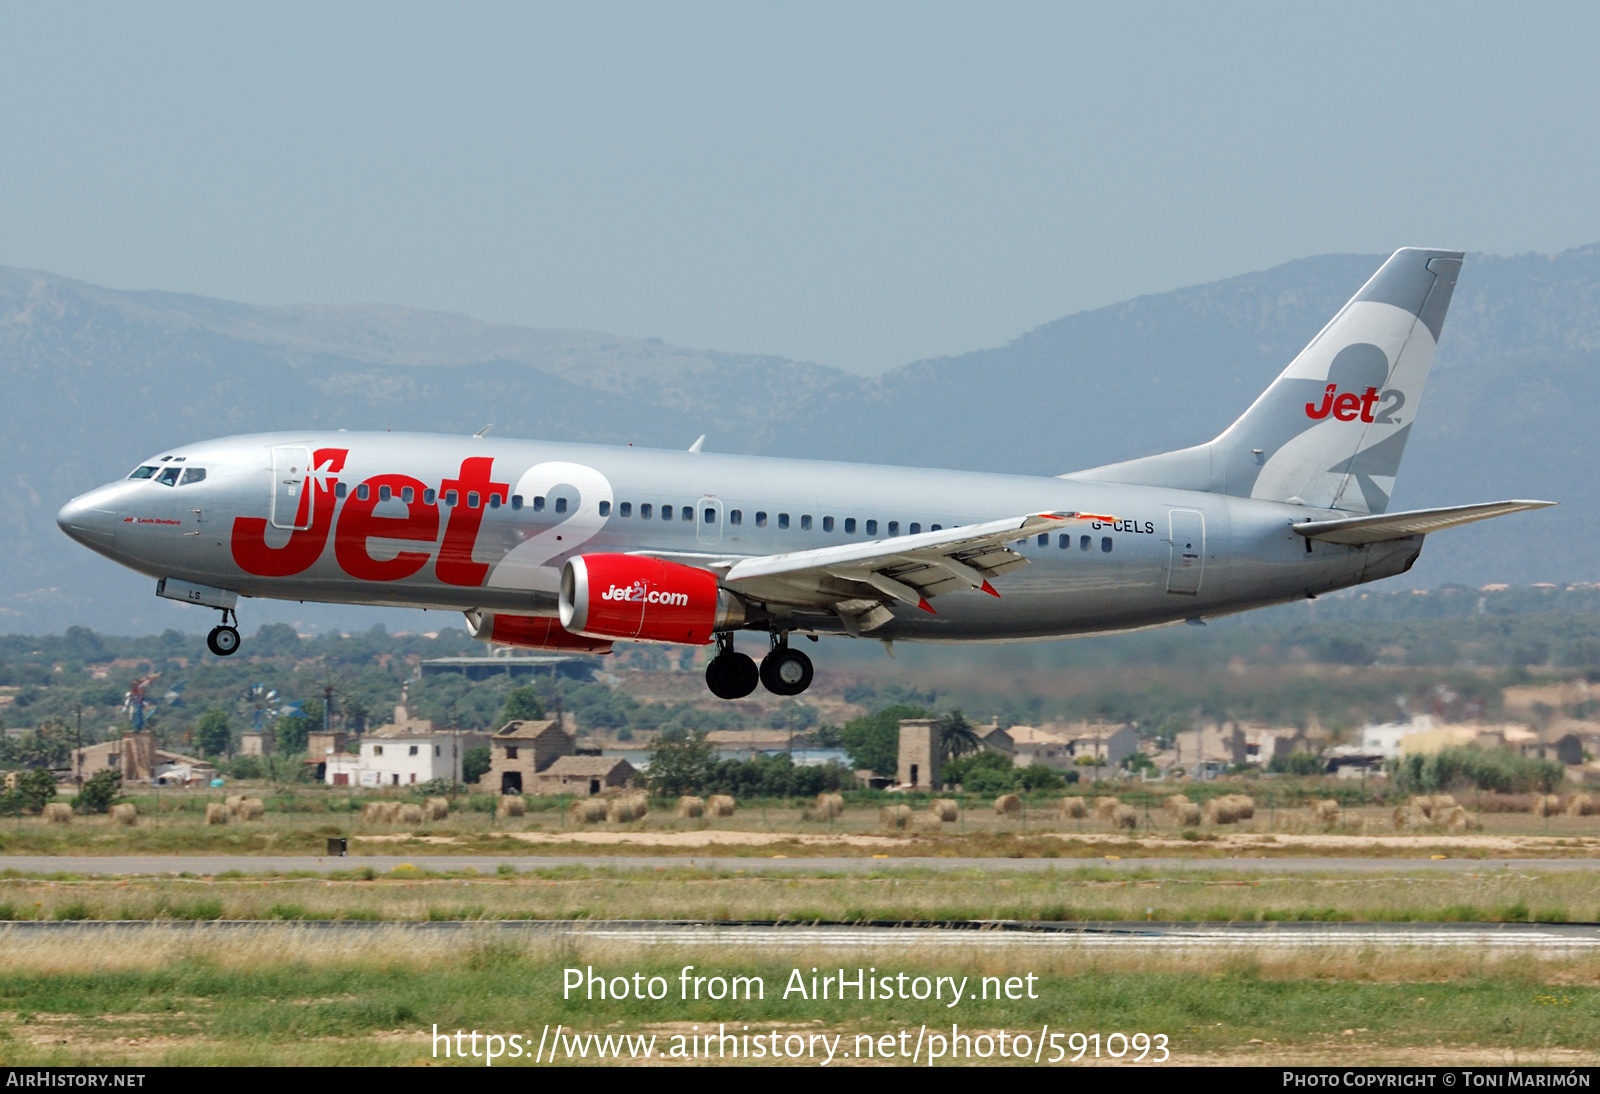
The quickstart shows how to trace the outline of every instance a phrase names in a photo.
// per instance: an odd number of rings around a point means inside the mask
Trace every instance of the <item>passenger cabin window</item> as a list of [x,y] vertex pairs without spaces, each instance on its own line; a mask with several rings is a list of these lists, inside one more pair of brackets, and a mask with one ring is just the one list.
[[935,523],[930,526],[930,531],[937,531],[942,530],[942,525]]
[[1104,553],[1111,553],[1113,549],[1113,538],[1108,536],[1101,539],[1101,551]]
[[544,510],[545,506],[545,498],[542,496],[535,496],[533,500],[533,510],[536,512],[540,512]]
[[738,509],[729,510],[729,523],[736,526],[742,524],[742,510]]
[[887,527],[887,531],[890,536],[894,536],[899,534],[899,521],[889,521]]
[[664,504],[661,508],[661,519],[664,521],[670,521],[674,519],[675,510],[673,506]]
[[812,530],[813,519],[810,514],[803,514],[800,519],[800,526],[802,530],[808,531]]
[[343,481],[335,484],[335,496],[339,499],[344,499],[348,493],[348,486]]
[[1080,536],[1079,544],[1080,550],[1087,552],[1091,547],[1091,537],[1087,535]]
[[857,522],[856,518],[845,518],[844,525],[844,531],[848,534],[853,534],[856,532]]
[[619,516],[623,518],[628,518],[632,516],[632,502],[621,502],[618,508]]
[[563,497],[556,499],[554,508],[556,513],[566,513],[568,506],[568,499]]
[[1063,533],[1058,536],[1058,547],[1061,549],[1067,549],[1070,547],[1072,538],[1070,534]]
[[755,523],[757,527],[766,527],[768,522],[768,514],[764,511],[757,511],[755,515]]
[[386,502],[392,499],[392,492],[390,486],[386,485],[382,485],[379,489],[379,502]]
[[611,512],[611,502],[603,499],[599,504],[598,509],[600,517],[609,517]]
[[175,466],[169,466],[161,470],[156,480],[163,485],[171,486],[175,485],[181,473],[182,469]]
[[785,530],[789,528],[790,524],[790,516],[786,513],[778,513],[778,527]]
[[919,534],[921,531],[921,527],[920,523],[914,523],[916,522],[910,524],[908,529],[910,534]]
[[716,508],[708,507],[703,510],[703,519],[705,524],[712,524],[716,523]]
[[366,483],[362,483],[357,486],[356,495],[358,500],[364,501],[369,499],[370,495],[370,486]]
[[423,502],[427,505],[434,505],[437,498],[437,492],[432,488],[425,488],[423,495]]
[[1040,533],[1037,538],[1037,544],[1041,547],[1047,547],[1049,543],[1049,533]]
[[683,521],[692,523],[694,519],[693,506],[683,506],[680,515]]
[[831,516],[823,516],[823,531],[828,532],[833,532],[835,527],[835,519]]
[[498,509],[502,504],[502,496],[498,493],[491,493],[488,498],[489,509]]
[[865,530],[868,535],[877,535],[878,531],[878,522],[874,519],[870,519],[865,522]]
[[412,504],[415,499],[415,491],[413,487],[407,486],[402,489],[401,496],[402,501],[408,505]]
[[480,506],[480,496],[478,492],[474,491],[469,491],[467,495],[467,506],[471,509],[478,509]]
[[147,479],[152,477],[158,469],[155,465],[145,465],[137,468],[127,477],[131,479]]
[[653,507],[651,503],[641,503],[639,512],[640,518],[646,520],[651,519]]
[[519,511],[523,508],[524,498],[520,495],[513,495],[511,499],[511,508],[515,511]]
[[[458,502],[458,492],[454,490],[447,490],[444,495],[444,502],[446,506],[452,508],[456,506]],[[365,490],[365,486],[362,486],[359,490]]]
[[180,485],[187,485],[199,482],[204,481],[206,477],[206,468],[190,467],[184,473]]

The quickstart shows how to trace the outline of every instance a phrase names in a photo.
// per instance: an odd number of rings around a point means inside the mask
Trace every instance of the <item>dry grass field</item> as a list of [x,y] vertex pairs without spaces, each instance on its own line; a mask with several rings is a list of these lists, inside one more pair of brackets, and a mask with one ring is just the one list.
[[1151,871],[1062,866],[1043,872],[941,871],[898,868],[876,874],[762,872],[760,859],[745,869],[711,870],[667,863],[657,870],[565,867],[519,873],[506,863],[496,875],[430,872],[425,860],[384,873],[357,866],[332,876],[256,875],[112,879],[69,877],[0,877],[0,920],[492,920],[705,919],[723,921],[923,922],[1006,919],[1055,922],[1152,919],[1161,921],[1600,922],[1600,894],[1590,871],[1535,872],[1497,864],[1478,873],[1274,874],[1186,870],[1176,876]]
[[[649,1065],[668,1052],[674,1037],[725,1027],[762,1035],[841,1038],[833,1066],[889,1062],[850,1054],[858,1036],[907,1033],[906,1055],[920,1030],[986,1035],[1026,1033],[1037,1043],[1041,1029],[1098,1035],[1109,1049],[1115,1032],[1165,1035],[1172,1063],[1537,1065],[1592,1066],[1599,1061],[1591,1035],[1600,1016],[1600,960],[1498,959],[1426,951],[1305,953],[1263,957],[1237,952],[1199,953],[1174,970],[1169,958],[1138,954],[1030,953],[974,946],[932,957],[924,950],[860,949],[709,952],[620,942],[458,934],[425,936],[377,931],[330,937],[300,928],[228,932],[225,946],[191,930],[154,927],[133,934],[37,937],[0,931],[0,1065],[484,1064],[436,1056],[433,1029],[522,1035],[528,1051],[557,1023],[585,1049],[556,1063]],[[964,1000],[955,1011],[935,1000],[785,1000],[781,994],[793,971],[814,966],[965,978],[1034,976],[1034,998]],[[661,1001],[563,999],[563,969],[592,967],[604,973],[661,976],[673,993]],[[761,977],[763,998],[735,1002],[677,999],[680,969],[687,963],[704,972]],[[587,1034],[655,1038],[652,1058],[605,1053]],[[1132,1061],[1087,1055],[1079,1064],[1124,1065]],[[953,1061],[991,1066],[1019,1061],[993,1057]],[[821,1058],[779,1061],[816,1066]]]
[[[507,817],[455,807],[447,819],[414,825],[368,823],[361,818],[362,797],[312,788],[274,797],[261,789],[269,807],[263,819],[207,826],[203,807],[224,797],[220,792],[187,791],[136,800],[141,814],[131,828],[104,816],[75,816],[65,825],[30,816],[0,818],[0,855],[149,853],[318,854],[330,836],[350,836],[352,853],[605,854],[689,855],[714,849],[719,855],[860,856],[1096,857],[1102,855],[1220,858],[1249,856],[1505,857],[1587,857],[1600,854],[1600,815],[1539,817],[1528,813],[1476,811],[1470,798],[1462,799],[1470,822],[1461,830],[1427,826],[1395,829],[1392,804],[1346,807],[1335,824],[1318,822],[1304,805],[1278,806],[1259,796],[1254,817],[1234,824],[1174,824],[1148,790],[1121,795],[1136,806],[1137,826],[1129,831],[1097,817],[1062,819],[1052,799],[1025,801],[1021,813],[999,816],[986,799],[963,798],[958,820],[929,826],[888,827],[881,821],[878,802],[852,804],[837,818],[810,819],[801,802],[745,800],[732,818],[677,818],[668,802],[654,801],[646,817],[624,823],[578,823],[563,801],[531,798],[526,816]],[[914,813],[926,812],[927,802],[913,800]]]

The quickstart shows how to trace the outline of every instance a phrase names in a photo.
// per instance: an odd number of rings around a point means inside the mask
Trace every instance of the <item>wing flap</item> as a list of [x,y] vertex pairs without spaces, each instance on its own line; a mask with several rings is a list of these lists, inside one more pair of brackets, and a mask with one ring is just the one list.
[[892,605],[899,603],[933,612],[927,601],[934,597],[971,588],[993,593],[987,580],[1028,564],[1028,560],[1010,546],[1024,539],[1083,521],[1116,519],[1097,514],[1047,512],[918,534],[779,555],[740,559],[722,577],[725,587],[758,600],[825,609],[837,613],[851,634],[868,632],[893,618]]
[[1310,539],[1326,542],[1354,545],[1381,542],[1434,532],[1511,513],[1546,508],[1557,503],[1537,500],[1509,500],[1498,502],[1300,523],[1293,526],[1295,532]]

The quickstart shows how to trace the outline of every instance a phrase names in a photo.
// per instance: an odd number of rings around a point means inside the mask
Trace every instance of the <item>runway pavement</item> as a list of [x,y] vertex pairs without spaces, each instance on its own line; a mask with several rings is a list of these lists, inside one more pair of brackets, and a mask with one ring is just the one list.
[[405,863],[439,873],[472,869],[491,875],[504,863],[519,871],[581,867],[606,870],[651,871],[690,867],[709,870],[772,873],[872,873],[897,870],[1018,872],[1061,871],[1095,868],[1122,871],[1229,871],[1259,873],[1370,873],[1415,872],[1475,873],[1506,869],[1547,872],[1600,869],[1600,858],[1409,858],[1387,857],[1182,858],[935,858],[676,856],[575,855],[571,856],[369,855],[343,857],[223,855],[135,855],[121,856],[0,856],[0,869],[30,874],[64,873],[119,876],[214,875],[232,870],[248,874],[305,871],[324,874],[368,867],[385,873]]
[[220,920],[195,922],[149,921],[92,922],[19,921],[0,925],[0,948],[30,939],[148,932],[218,938],[237,937],[240,932],[355,936],[382,933],[422,936],[470,932],[652,945],[728,948],[1016,947],[1057,949],[1294,951],[1438,949],[1571,955],[1600,953],[1600,924],[1363,923],[1046,923],[1007,921],[980,921],[914,926],[896,924],[728,923],[670,921],[252,921]]

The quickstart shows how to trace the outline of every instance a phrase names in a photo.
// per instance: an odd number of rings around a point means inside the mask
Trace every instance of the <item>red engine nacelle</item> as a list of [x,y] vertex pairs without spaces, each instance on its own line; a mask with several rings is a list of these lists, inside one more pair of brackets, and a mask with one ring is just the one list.
[[561,626],[556,618],[469,612],[466,616],[469,632],[476,640],[523,648],[608,654],[612,648],[612,642],[572,633]]
[[739,625],[744,617],[742,601],[718,587],[717,578],[710,572],[650,557],[619,554],[590,554],[572,558],[563,567],[559,601],[561,624],[571,632],[596,637],[704,645],[712,641],[713,631]]

